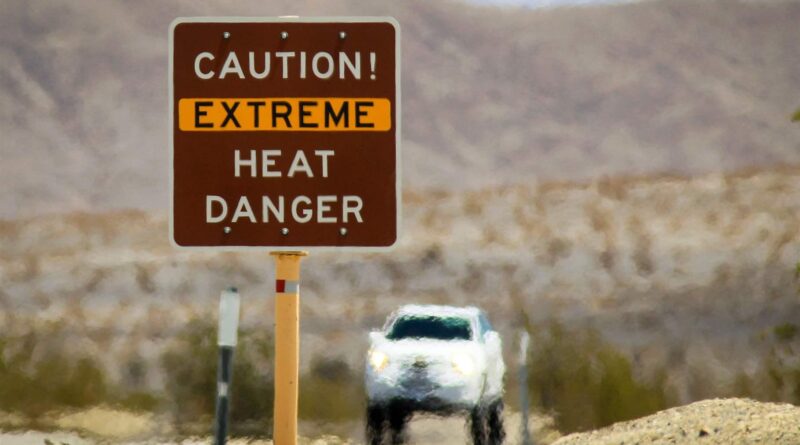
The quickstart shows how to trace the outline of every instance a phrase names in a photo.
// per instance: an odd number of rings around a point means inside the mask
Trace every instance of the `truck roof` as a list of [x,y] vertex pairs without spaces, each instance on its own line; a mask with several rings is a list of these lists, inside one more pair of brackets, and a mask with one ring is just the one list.
[[460,317],[469,318],[477,317],[480,313],[480,309],[473,306],[462,307],[442,305],[426,305],[411,304],[402,306],[395,311],[396,316],[411,314],[412,315],[452,316],[456,316]]

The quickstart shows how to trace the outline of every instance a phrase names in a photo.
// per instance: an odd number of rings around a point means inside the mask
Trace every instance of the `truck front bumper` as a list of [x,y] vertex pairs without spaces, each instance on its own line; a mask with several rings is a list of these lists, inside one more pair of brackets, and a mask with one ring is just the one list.
[[479,403],[482,391],[482,379],[480,375],[464,376],[453,370],[444,372],[433,369],[409,369],[402,372],[376,372],[368,367],[366,378],[367,393],[370,404],[375,405],[387,406],[391,404],[400,404],[411,410],[433,412],[454,412],[470,410]]

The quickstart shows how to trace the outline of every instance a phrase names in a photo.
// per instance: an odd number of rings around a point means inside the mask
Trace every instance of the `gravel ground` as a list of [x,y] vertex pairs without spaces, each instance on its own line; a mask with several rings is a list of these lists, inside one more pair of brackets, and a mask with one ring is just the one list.
[[[762,403],[746,399],[711,399],[663,411],[647,417],[615,424],[606,428],[589,432],[573,434],[559,438],[549,418],[530,417],[529,425],[537,444],[570,445],[699,444],[703,445],[800,444],[800,407],[787,404]],[[122,444],[131,445],[207,445],[211,443],[210,438],[191,438],[175,441],[153,438],[145,440],[132,440],[115,437],[80,434],[67,431],[41,432],[37,431],[19,432],[0,432],[0,445],[44,445],[51,444],[88,445]],[[461,418],[423,417],[414,419],[409,426],[409,444],[425,444],[452,445],[470,443]],[[519,444],[520,415],[509,412],[506,418],[507,432],[507,445]],[[351,445],[360,443],[328,435],[312,439],[302,438],[299,445]],[[231,445],[272,445],[272,441],[252,441],[240,439],[232,441]],[[91,416],[97,419],[98,413]]]
[[557,440],[553,445],[577,445],[590,444],[594,445],[651,444],[711,444],[730,445],[763,444],[800,444],[800,408],[787,404],[762,403],[746,399],[711,399],[676,408],[665,410],[650,416],[630,421],[617,423],[606,428],[589,432],[572,434]]
[[[150,416],[136,416],[129,413],[105,409],[93,409],[68,415],[56,419],[53,424],[57,429],[49,432],[37,431],[0,431],[0,445],[211,445],[212,441],[210,437],[198,437],[179,439],[166,439],[171,435],[162,428],[162,433],[158,433],[158,422]],[[408,428],[408,444],[464,445],[470,442],[464,418],[459,416],[449,417],[427,416],[414,416]],[[550,444],[561,435],[553,429],[553,418],[535,415],[528,418],[528,426],[538,445]],[[361,435],[362,425],[354,425],[353,429],[358,437],[356,440],[321,434],[313,438],[299,437],[298,445],[361,445]],[[505,416],[506,434],[506,445],[520,445],[521,415],[508,411]],[[271,440],[237,439],[227,442],[231,445],[273,445]]]

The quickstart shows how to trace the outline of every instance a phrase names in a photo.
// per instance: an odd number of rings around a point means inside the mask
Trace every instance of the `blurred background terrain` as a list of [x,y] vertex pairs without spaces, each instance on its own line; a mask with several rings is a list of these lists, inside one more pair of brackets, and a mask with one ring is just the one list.
[[797,128],[786,118],[798,105],[796,90],[800,83],[799,4],[793,1],[651,1],[609,5],[542,9],[503,8],[454,2],[294,1],[274,2],[146,1],[131,3],[95,1],[63,2],[9,0],[0,5],[2,50],[0,85],[2,147],[0,216],[12,218],[56,211],[137,208],[162,211],[168,207],[167,28],[173,17],[197,15],[393,15],[402,25],[403,162],[404,186],[411,189],[435,187],[460,190],[543,180],[588,180],[603,176],[661,173],[691,174],[798,163],[800,156]]
[[503,336],[509,355],[509,410],[516,409],[513,350],[519,329],[533,333],[528,390],[539,414],[535,429],[541,441],[709,397],[734,396],[800,403],[797,270],[800,217],[800,126],[789,119],[800,103],[800,2],[669,0],[532,9],[477,3],[360,1],[304,2],[59,2],[10,0],[0,4],[0,188],[0,428],[54,427],[76,429],[109,422],[90,408],[107,405],[134,414],[140,427],[114,433],[131,438],[206,433],[213,410],[215,301],[221,289],[234,284],[243,294],[243,337],[236,361],[233,415],[237,434],[265,434],[271,415],[272,264],[267,254],[177,252],[167,241],[168,182],[167,29],[173,17],[201,15],[393,15],[401,23],[403,36],[403,236],[392,254],[314,253],[303,268],[301,433],[360,438],[363,397],[361,378],[367,331],[380,326],[388,313],[402,303],[474,304],[485,308]]

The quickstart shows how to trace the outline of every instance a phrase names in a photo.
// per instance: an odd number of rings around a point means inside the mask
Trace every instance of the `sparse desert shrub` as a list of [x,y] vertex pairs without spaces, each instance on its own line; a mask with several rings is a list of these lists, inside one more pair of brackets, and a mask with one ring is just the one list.
[[354,372],[344,360],[337,358],[317,357],[312,362],[309,372],[301,377],[299,409],[299,415],[301,419],[325,422],[330,422],[360,419],[365,411],[365,395],[363,383],[363,377],[360,372]]
[[650,276],[654,271],[655,267],[650,250],[650,241],[646,238],[639,238],[637,241],[636,247],[633,253],[632,257],[637,270],[642,276]]
[[800,361],[797,357],[798,326],[793,323],[783,323],[773,327],[767,336],[762,337],[762,341],[766,342],[767,352],[764,356],[761,368],[753,375],[739,375],[735,390],[740,391],[736,396],[749,397],[760,400],[786,402],[800,405]]
[[[214,412],[217,364],[216,326],[213,321],[199,319],[189,323],[177,336],[162,357],[162,364],[166,378],[166,393],[177,429],[186,433],[210,427]],[[231,400],[231,432],[235,435],[256,435],[269,433],[273,414],[274,393],[272,373],[273,369],[273,346],[270,338],[260,331],[241,330],[234,360]],[[336,358],[315,358],[312,363],[309,372],[301,376],[299,411],[300,419],[316,421],[337,421],[358,419],[363,413],[364,390],[362,376],[351,369],[343,360]]]
[[604,270],[609,271],[613,270],[615,263],[615,254],[613,249],[606,249],[599,253],[598,259],[599,263],[600,263]]
[[[215,398],[218,357],[216,326],[214,320],[198,319],[191,322],[181,330],[162,357],[161,363],[166,377],[165,390],[176,426],[181,431],[188,432],[198,428],[207,429],[211,424],[215,408]],[[231,433],[251,435],[268,433],[271,422],[274,395],[272,377],[272,341],[263,331],[243,330],[239,333],[239,341],[233,361],[233,370],[231,394]]]
[[149,265],[143,264],[138,264],[135,266],[136,272],[136,281],[141,291],[147,294],[155,292],[156,288],[155,283],[153,279],[153,271]]
[[150,392],[142,390],[133,390],[125,393],[115,399],[114,404],[126,410],[140,412],[153,412],[158,410],[163,403],[163,400],[154,394]]
[[767,402],[786,402],[800,405],[800,361],[797,357],[796,345],[798,340],[798,326],[793,323],[782,323],[763,333],[760,337],[765,351],[761,357],[760,366],[749,372],[740,371],[728,382],[718,381],[711,369],[694,369],[690,375],[689,390],[692,400],[721,396],[749,398]]
[[589,219],[590,224],[593,230],[605,235],[606,237],[613,236],[612,231],[614,224],[614,215],[609,211],[602,209],[596,202],[592,202],[584,206],[585,211]]
[[477,219],[480,218],[484,210],[485,201],[485,197],[473,192],[466,195],[463,201],[463,208],[464,214],[469,218],[473,218]]
[[558,429],[564,432],[580,431],[603,426],[616,422],[646,415],[665,408],[669,405],[664,375],[659,375],[647,382],[636,378],[631,364],[627,357],[604,342],[591,330],[568,331],[556,321],[544,327],[532,330],[532,349],[529,360],[529,389],[531,400],[541,408],[554,414]]
[[791,323],[784,323],[779,325],[778,325],[773,328],[773,333],[776,339],[780,342],[788,342],[794,339],[798,332],[798,325]]
[[652,244],[651,238],[641,217],[637,215],[632,215],[628,221],[628,231],[631,235],[635,243],[634,250],[632,253],[632,259],[636,267],[637,271],[640,275],[647,276],[654,272],[655,266],[651,250]]
[[214,411],[214,394],[216,374],[217,356],[216,338],[213,323],[202,320],[195,320],[182,329],[160,360],[165,373],[165,391],[170,402],[175,423],[180,425],[199,418],[210,418]]
[[[14,411],[22,414],[34,421],[48,411],[86,407],[108,402],[111,395],[108,385],[105,371],[95,358],[87,355],[71,355],[65,347],[66,340],[60,324],[44,327],[38,332],[32,328],[17,334],[4,334],[0,340],[0,404],[5,411]],[[42,354],[33,354],[38,350],[43,350]]]
[[602,196],[612,199],[621,201],[627,197],[629,184],[622,178],[601,177],[596,183],[597,192]]
[[569,256],[572,249],[572,242],[566,238],[554,237],[547,241],[544,262],[551,266],[555,265],[558,261]]

